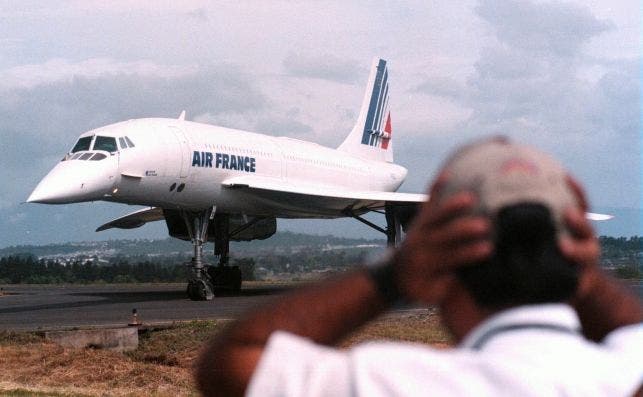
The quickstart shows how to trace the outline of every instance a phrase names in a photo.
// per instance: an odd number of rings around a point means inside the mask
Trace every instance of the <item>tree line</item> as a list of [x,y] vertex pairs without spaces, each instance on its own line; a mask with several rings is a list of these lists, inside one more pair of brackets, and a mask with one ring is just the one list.
[[[45,284],[80,283],[135,283],[158,282],[185,282],[190,268],[184,264],[189,258],[181,255],[161,256],[152,259],[140,255],[128,257],[120,256],[100,261],[96,258],[80,258],[67,263],[52,259],[40,259],[29,253],[5,256],[0,258],[0,284],[18,284],[22,283]],[[292,252],[288,255],[273,253],[260,254],[255,257],[232,257],[230,264],[240,268],[244,281],[255,280],[259,273],[266,274],[266,270],[273,274],[301,274],[331,268],[336,271],[341,271],[360,262],[370,250],[358,249],[336,250],[304,249],[297,252]],[[206,255],[205,260],[214,264],[218,260],[210,255]]]
[[[157,282],[184,282],[188,275],[188,267],[180,263],[188,258],[168,256],[157,258],[153,261],[144,256],[124,257],[116,257],[106,264],[90,259],[79,259],[66,264],[54,259],[40,259],[30,254],[17,254],[0,258],[0,284],[32,283],[37,284],[64,283],[134,283]],[[262,254],[252,258],[233,258],[231,264],[240,267],[244,280],[254,280],[257,274],[268,270],[272,273],[304,273],[328,269],[339,271],[352,267],[375,249],[356,249],[338,250],[305,249],[295,252]],[[643,278],[640,259],[643,255],[643,237],[618,238],[601,236],[599,240],[602,248],[602,264],[621,278]]]
[[643,237],[635,236],[627,238],[625,237],[611,237],[601,236],[599,239],[602,251],[601,260],[603,266],[613,271],[616,276],[626,279],[643,279],[643,270],[641,260],[643,257]]
[[63,264],[54,260],[37,259],[30,255],[25,256],[11,256],[0,258],[0,284],[17,284],[24,283],[45,284],[68,283],[120,283],[143,282],[172,282],[185,281],[187,268],[182,265],[171,266],[158,264],[148,261],[130,264],[126,261],[117,262],[106,266],[96,264],[90,260],[82,261],[74,261],[69,264]]
[[601,236],[599,240],[602,250],[602,255],[606,256],[628,254],[637,254],[643,252],[643,237],[633,236],[628,238],[624,237],[615,237]]

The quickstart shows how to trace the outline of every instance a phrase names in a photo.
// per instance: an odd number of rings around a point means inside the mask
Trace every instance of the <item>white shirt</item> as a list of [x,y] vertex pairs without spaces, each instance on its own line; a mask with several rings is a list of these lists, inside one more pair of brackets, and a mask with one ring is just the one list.
[[247,391],[247,396],[411,396],[415,395],[452,396],[472,395],[485,396],[632,396],[643,383],[643,323],[614,330],[600,345],[587,341],[577,331],[580,325],[575,312],[567,305],[551,304],[518,307],[496,314],[475,328],[457,349],[437,350],[424,345],[392,342],[370,342],[344,351],[315,344],[304,338],[278,331],[272,335],[257,367]]

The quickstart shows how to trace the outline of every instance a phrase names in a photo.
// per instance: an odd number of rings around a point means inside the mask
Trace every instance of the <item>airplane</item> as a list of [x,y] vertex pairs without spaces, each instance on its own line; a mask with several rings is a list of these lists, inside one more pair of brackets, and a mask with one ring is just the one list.
[[[165,220],[170,236],[192,242],[194,254],[190,262],[187,296],[193,300],[210,300],[221,290],[240,291],[242,281],[239,267],[229,265],[229,242],[269,238],[277,231],[276,218],[329,219],[351,217],[385,234],[389,245],[395,245],[421,203],[427,200],[427,195],[395,192],[405,180],[407,169],[394,163],[387,62],[376,58],[373,62],[360,112],[354,127],[336,149],[286,137],[278,137],[187,121],[184,110],[177,119],[161,118],[134,119],[105,126],[81,134],[74,146],[40,182],[28,198],[28,203],[65,204],[100,200],[148,207],[108,222],[95,230],[101,231],[113,228],[132,229],[154,221]],[[213,266],[203,261],[203,246],[208,242],[214,242],[214,253],[218,258],[218,266]],[[386,227],[381,227],[362,216],[369,212],[385,214]],[[608,215],[587,213],[587,218],[595,220],[610,219]]]
[[[127,229],[139,227],[148,222],[165,220],[171,237],[192,241],[194,255],[189,264],[191,270],[186,293],[191,300],[211,300],[220,289],[239,291],[242,282],[240,268],[229,265],[229,242],[268,238],[276,232],[276,218],[327,218],[352,217],[386,234],[389,245],[399,241],[402,227],[406,227],[418,205],[427,199],[427,195],[395,192],[407,176],[407,169],[394,163],[387,61],[375,58],[373,62],[357,123],[337,149],[286,137],[278,137],[187,121],[184,110],[177,119],[159,118],[134,119],[109,125],[83,133],[69,152],[40,182],[28,198],[29,203],[64,204],[100,200],[148,207],[102,225],[96,231],[118,228]],[[209,241],[214,242],[214,253],[219,259],[218,266],[211,266],[203,261],[203,246]],[[361,216],[372,211],[384,213],[387,227],[380,227]]]

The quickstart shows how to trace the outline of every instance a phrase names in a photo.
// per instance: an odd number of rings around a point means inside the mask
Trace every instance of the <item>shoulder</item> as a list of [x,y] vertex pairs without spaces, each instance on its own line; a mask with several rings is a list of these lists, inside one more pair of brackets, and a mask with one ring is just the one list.
[[261,395],[265,396],[278,395],[294,396],[313,395],[412,395],[422,391],[433,390],[444,396],[457,395],[473,390],[467,387],[467,376],[461,376],[461,369],[470,365],[472,361],[476,361],[475,355],[459,349],[438,350],[421,344],[390,342],[373,342],[362,344],[346,351],[315,344],[305,338],[282,332],[276,332],[271,338],[249,386],[248,395]]
[[628,354],[632,353],[639,357],[643,357],[643,323],[639,323],[618,328],[607,335],[603,343],[605,347],[611,350],[622,351]]

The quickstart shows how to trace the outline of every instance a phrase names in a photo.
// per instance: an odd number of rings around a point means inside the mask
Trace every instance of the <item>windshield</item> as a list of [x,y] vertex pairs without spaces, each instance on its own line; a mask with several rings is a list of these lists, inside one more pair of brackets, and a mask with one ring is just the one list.
[[97,136],[92,150],[101,150],[110,152],[114,152],[118,150],[116,142],[116,138],[112,137]]
[[89,150],[92,138],[92,136],[86,136],[88,137],[83,137],[79,139],[71,151],[71,153],[74,153],[80,151],[85,151]]

